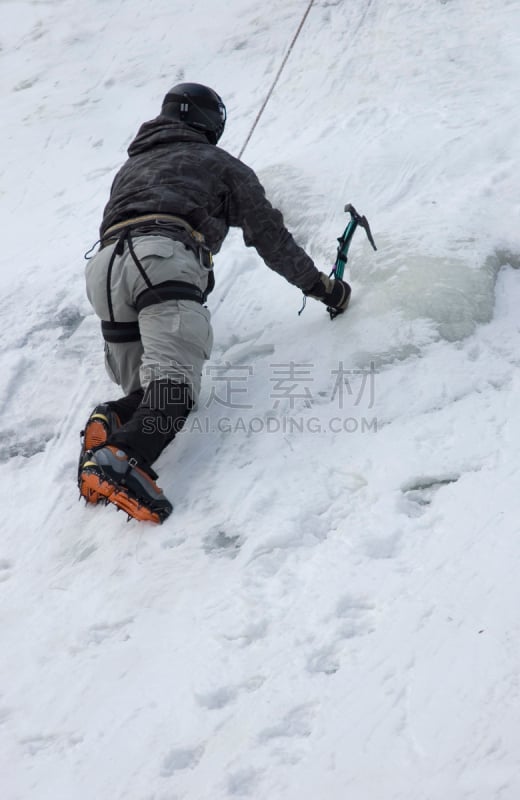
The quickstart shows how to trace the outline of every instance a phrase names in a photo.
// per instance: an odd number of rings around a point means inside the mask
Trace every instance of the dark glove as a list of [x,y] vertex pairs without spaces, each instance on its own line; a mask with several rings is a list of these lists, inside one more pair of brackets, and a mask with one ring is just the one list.
[[347,308],[349,303],[351,292],[351,288],[348,283],[338,278],[331,278],[320,271],[319,278],[313,286],[308,290],[303,292],[307,296],[309,296],[321,301],[329,308],[334,310],[338,314],[344,312]]

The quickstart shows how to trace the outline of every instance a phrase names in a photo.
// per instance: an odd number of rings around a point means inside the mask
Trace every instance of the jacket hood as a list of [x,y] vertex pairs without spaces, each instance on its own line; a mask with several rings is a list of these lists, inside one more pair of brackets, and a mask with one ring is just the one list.
[[172,120],[162,116],[158,117],[141,125],[136,136],[130,144],[127,151],[129,156],[134,156],[144,152],[154,147],[170,143],[174,143],[182,141],[198,143],[209,144],[208,140],[204,134],[194,130],[182,122]]

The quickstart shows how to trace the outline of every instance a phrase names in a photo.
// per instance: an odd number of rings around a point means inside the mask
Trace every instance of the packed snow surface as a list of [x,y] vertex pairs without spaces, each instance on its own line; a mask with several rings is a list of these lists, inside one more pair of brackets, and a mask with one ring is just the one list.
[[156,115],[163,95],[178,80],[207,82],[223,96],[230,115],[221,146],[238,154],[309,3],[302,0],[230,0],[217,6],[208,0],[58,0],[2,0],[0,6],[2,305],[0,484],[3,497],[0,545],[0,797],[5,800],[517,800],[520,796],[520,372],[520,109],[520,5],[518,0],[316,0],[245,154],[296,237],[325,272],[334,261],[336,241],[347,221],[343,204],[352,202],[371,222],[378,253],[356,232],[347,272],[354,293],[349,313],[331,323],[323,306],[310,300],[300,317],[301,297],[233,233],[216,260],[217,287],[210,299],[216,342],[198,410],[157,464],[161,485],[176,509],[160,528],[126,520],[112,508],[88,508],[78,503],[75,476],[81,426],[93,405],[118,393],[104,373],[101,335],[84,293],[83,253],[93,245],[111,181],[140,123]]

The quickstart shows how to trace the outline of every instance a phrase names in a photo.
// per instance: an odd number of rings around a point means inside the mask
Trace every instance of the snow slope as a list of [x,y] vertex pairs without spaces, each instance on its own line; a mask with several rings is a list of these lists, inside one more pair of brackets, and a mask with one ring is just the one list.
[[177,508],[161,528],[126,521],[111,509],[88,509],[77,502],[75,478],[79,430],[91,406],[115,393],[103,370],[100,330],[84,296],[82,255],[94,241],[111,180],[139,123],[154,116],[165,91],[179,79],[213,84],[227,102],[229,119],[222,146],[239,152],[308,3],[237,0],[216,7],[207,0],[0,2],[2,256],[2,350],[0,356],[0,478],[4,514],[0,543],[0,783],[2,800],[315,800],[516,800],[520,796],[519,445],[520,262],[519,203],[520,115],[515,101],[520,71],[520,6],[517,0],[368,0],[362,4],[317,0],[244,157],[260,176],[298,239],[325,270],[332,261],[348,201],[369,217],[378,248],[374,254],[357,233],[348,267],[355,297],[347,315],[331,324],[322,306],[310,302],[299,318],[299,293],[268,270],[235,232],[217,258],[217,289],[211,299],[216,342],[198,411],[157,465],[163,488]]

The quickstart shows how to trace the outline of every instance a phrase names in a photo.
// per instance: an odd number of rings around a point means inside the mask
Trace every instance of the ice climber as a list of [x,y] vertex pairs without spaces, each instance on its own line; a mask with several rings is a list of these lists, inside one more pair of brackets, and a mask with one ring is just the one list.
[[84,428],[78,474],[79,493],[90,503],[110,502],[136,519],[162,522],[171,512],[173,507],[157,484],[153,464],[184,424],[199,395],[203,363],[211,355],[213,336],[206,300],[214,285],[212,256],[219,251],[230,227],[241,227],[246,246],[254,246],[267,265],[306,294],[342,312],[348,305],[351,287],[344,281],[330,278],[318,270],[309,256],[298,246],[284,224],[282,214],[270,204],[254,171],[217,145],[226,124],[226,109],[220,97],[211,88],[191,82],[174,86],[165,97],[158,117],[142,125],[128,149],[128,158],[115,177],[100,227],[100,247],[86,266],[87,296],[101,322],[107,373],[122,389],[124,397],[95,406]]

